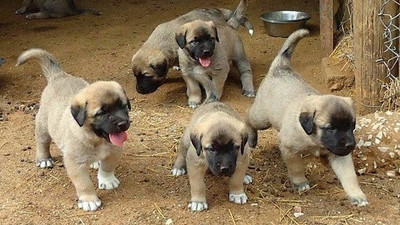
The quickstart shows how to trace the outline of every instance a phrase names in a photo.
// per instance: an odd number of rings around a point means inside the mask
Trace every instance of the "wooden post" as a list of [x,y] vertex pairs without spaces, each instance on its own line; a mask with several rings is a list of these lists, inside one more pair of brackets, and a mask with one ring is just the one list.
[[355,77],[357,100],[357,107],[361,113],[369,113],[380,109],[379,95],[381,84],[381,82],[385,80],[386,74],[383,65],[375,62],[382,57],[383,43],[383,27],[379,19],[378,15],[381,5],[381,1],[371,0],[353,0],[353,7],[354,31],[354,46],[355,68]]
[[333,8],[333,1],[331,0],[320,0],[320,36],[322,57],[326,57],[330,55],[332,53],[333,49],[334,42],[333,37],[333,25],[334,21]]

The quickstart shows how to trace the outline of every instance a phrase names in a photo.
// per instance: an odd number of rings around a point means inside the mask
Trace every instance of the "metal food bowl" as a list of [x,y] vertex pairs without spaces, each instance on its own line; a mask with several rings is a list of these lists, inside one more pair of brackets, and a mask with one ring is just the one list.
[[307,20],[311,18],[307,13],[299,11],[275,11],[271,12],[265,13],[261,15],[261,20],[263,21],[267,34],[274,37],[288,37],[292,33],[297,30],[303,28]]

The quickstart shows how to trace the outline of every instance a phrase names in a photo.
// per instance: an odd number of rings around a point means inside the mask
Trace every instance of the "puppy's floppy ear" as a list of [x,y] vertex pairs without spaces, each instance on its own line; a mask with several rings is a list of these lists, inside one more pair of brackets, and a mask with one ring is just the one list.
[[202,149],[201,138],[202,140],[202,135],[194,134],[196,133],[191,133],[190,136],[191,141],[193,146],[195,147],[197,155],[200,156]]
[[186,40],[187,30],[183,27],[181,27],[177,33],[175,35],[175,39],[179,47],[182,49],[184,48],[186,44]]
[[122,90],[125,95],[127,103],[128,109],[131,110],[131,107],[130,100],[127,95],[125,91],[125,90],[122,89]]
[[167,74],[168,70],[168,63],[166,59],[165,58],[161,64],[153,65],[155,64],[150,64],[150,66],[156,73],[158,75],[162,77],[163,77]]
[[245,132],[241,134],[242,138],[241,147],[241,152],[242,156],[244,153],[246,143],[247,145],[248,138],[248,134],[249,133]]
[[315,111],[312,113],[308,112],[304,112],[300,113],[299,120],[300,123],[302,127],[306,133],[307,135],[311,135],[314,131],[314,122],[316,111]]
[[207,22],[209,26],[210,26],[213,31],[214,29],[215,38],[218,43],[219,41],[218,33],[215,23],[213,21],[209,21]]
[[219,42],[219,39],[217,30],[216,26],[214,26],[215,36],[217,42]]
[[86,118],[86,113],[87,103],[86,101],[84,106],[76,103],[71,105],[71,113],[76,121],[80,127],[82,127],[84,123]]

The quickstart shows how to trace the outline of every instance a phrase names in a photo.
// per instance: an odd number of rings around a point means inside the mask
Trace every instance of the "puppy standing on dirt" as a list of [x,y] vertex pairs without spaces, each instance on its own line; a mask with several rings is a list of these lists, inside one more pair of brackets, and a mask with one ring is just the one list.
[[41,96],[40,107],[35,119],[35,136],[37,147],[36,161],[39,168],[53,167],[53,161],[50,154],[50,144],[52,139],[63,153],[64,162],[67,172],[75,187],[79,199],[78,208],[94,211],[102,204],[97,196],[90,178],[89,169],[92,162],[100,161],[100,167],[98,173],[98,188],[103,189],[116,189],[120,182],[115,176],[114,171],[119,162],[122,151],[122,146],[127,137],[126,131],[130,125],[128,111],[131,107],[128,98],[120,85],[116,82],[100,81],[90,84],[80,78],[74,77],[64,72],[51,54],[41,49],[30,49],[20,55],[17,65],[21,65],[31,58],[40,58],[43,71],[48,83]]
[[178,51],[180,68],[181,68],[183,77],[187,85],[187,94],[189,98],[188,103],[189,107],[196,108],[201,102],[201,90],[199,84],[201,84],[205,90],[206,94],[206,102],[217,100],[221,99],[224,85],[230,69],[230,63],[232,62],[244,71],[248,71],[241,74],[243,91],[244,96],[254,97],[253,81],[251,71],[251,67],[246,55],[241,38],[236,31],[226,24],[220,24],[216,25],[213,21],[209,21],[196,20],[182,25],[176,34],[176,41],[180,48]]
[[243,182],[245,178],[245,173],[248,166],[250,150],[247,144],[248,132],[247,127],[238,114],[225,104],[218,102],[201,105],[195,112],[180,141],[180,151],[173,167],[172,174],[175,176],[179,176],[188,172],[191,190],[191,200],[189,206],[192,211],[201,211],[207,209],[208,205],[206,199],[206,188],[204,180],[207,167],[215,176],[230,176],[230,185],[229,200],[238,204],[243,204],[247,202],[247,198],[243,188]]
[[100,15],[100,13],[94,10],[90,9],[77,9],[76,5],[74,0],[23,0],[22,7],[16,11],[16,14],[20,14],[31,13],[26,16],[27,19],[35,19],[54,18],[58,18],[62,17],[78,15],[83,13],[87,13],[95,15]]
[[[178,66],[178,47],[175,40],[175,32],[184,24],[198,19],[223,23],[228,25],[235,29],[242,25],[248,29],[250,34],[253,34],[253,26],[245,16],[245,10],[247,6],[247,0],[241,0],[238,6],[234,12],[230,10],[221,8],[217,9],[196,9],[173,20],[158,25],[140,49],[132,56],[132,71],[136,79],[136,89],[138,93],[145,94],[153,93],[165,82],[169,67]],[[238,69],[242,77],[252,81],[252,72],[248,67],[237,64]],[[245,87],[243,94],[249,97],[254,97],[255,94],[253,85],[252,83]]]
[[291,70],[290,61],[294,48],[300,39],[309,33],[307,30],[298,30],[288,37],[278,55],[274,60],[267,75],[261,84],[254,103],[248,111],[248,124],[254,129],[249,138],[249,145],[254,148],[257,142],[256,138],[257,130],[267,129],[271,126],[278,130],[279,146],[283,159],[287,167],[291,185],[301,191],[309,189],[309,182],[305,176],[305,169],[300,154],[307,150],[314,150],[314,154],[326,157],[329,161],[331,166],[341,183],[351,202],[359,206],[364,206],[368,204],[367,198],[359,186],[352,159],[351,151],[355,148],[355,140],[353,132],[356,121],[351,98],[342,97],[331,95],[322,95],[312,87],[303,81],[301,77]]

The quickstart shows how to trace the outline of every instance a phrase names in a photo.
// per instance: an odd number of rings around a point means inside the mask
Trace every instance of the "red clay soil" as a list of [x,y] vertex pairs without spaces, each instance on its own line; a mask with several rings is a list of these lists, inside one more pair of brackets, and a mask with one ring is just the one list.
[[[27,20],[22,16],[14,14],[22,1],[2,0],[0,4],[0,56],[6,58],[7,63],[0,67],[0,105],[4,122],[0,120],[0,224],[164,224],[170,219],[177,224],[400,224],[400,180],[398,175],[390,178],[380,171],[359,176],[359,181],[370,202],[369,207],[359,208],[351,205],[331,169],[312,158],[307,158],[307,174],[314,188],[300,195],[290,189],[286,169],[277,148],[276,131],[272,130],[261,132],[259,144],[253,155],[253,167],[248,171],[254,178],[254,183],[246,186],[249,202],[243,206],[229,202],[227,180],[207,175],[209,210],[199,213],[192,213],[187,209],[190,193],[187,175],[177,178],[170,176],[170,169],[175,158],[178,141],[193,112],[186,104],[187,100],[184,82],[178,71],[170,71],[168,81],[155,94],[141,95],[135,92],[135,81],[130,72],[130,61],[133,54],[142,44],[157,25],[198,7],[222,7],[234,9],[238,1],[219,0],[213,1],[178,0],[103,0],[82,2],[83,7],[96,9],[102,12],[101,16],[84,15],[59,19]],[[21,67],[15,67],[16,59],[21,52],[32,47],[40,47],[54,54],[67,72],[83,78],[91,82],[98,80],[115,80],[121,83],[132,100],[131,124],[121,163],[115,172],[121,183],[119,189],[110,191],[97,190],[103,204],[97,212],[85,212],[77,208],[75,189],[66,173],[59,150],[53,145],[52,152],[56,162],[54,169],[40,169],[35,166],[34,119],[41,92],[47,83],[37,62],[31,62]],[[311,14],[312,18],[308,23],[312,34],[300,42],[293,57],[293,68],[318,90],[328,94],[321,71],[320,42],[318,36],[318,1],[304,0],[263,1],[252,0],[247,10],[249,18],[255,26],[255,34],[251,37],[243,27],[239,30],[253,68],[255,84],[258,87],[272,60],[284,41],[282,38],[273,38],[264,33],[259,15],[267,11],[285,9],[302,10]],[[253,100],[241,95],[240,80],[233,73],[226,84],[222,100],[236,109],[243,115]],[[294,219],[292,206],[301,206],[304,216]],[[96,172],[92,171],[93,183],[97,185]]]

